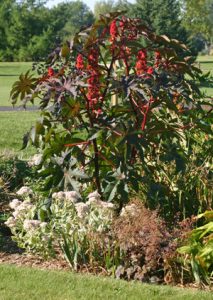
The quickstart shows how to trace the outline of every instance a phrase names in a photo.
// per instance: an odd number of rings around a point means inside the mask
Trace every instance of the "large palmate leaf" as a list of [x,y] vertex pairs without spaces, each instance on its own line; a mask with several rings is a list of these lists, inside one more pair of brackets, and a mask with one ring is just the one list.
[[19,76],[19,80],[14,83],[11,91],[10,94],[12,102],[12,104],[16,104],[19,98],[21,99],[19,100],[24,100],[25,97],[31,95],[33,92],[33,88],[34,90],[37,80],[37,79],[32,76],[34,75],[29,73],[31,72],[29,70],[26,74],[22,74]]

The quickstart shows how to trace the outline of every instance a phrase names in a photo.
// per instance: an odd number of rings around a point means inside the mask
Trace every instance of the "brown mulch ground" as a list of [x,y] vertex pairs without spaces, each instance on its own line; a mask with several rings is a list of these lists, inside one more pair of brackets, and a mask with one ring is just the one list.
[[[11,238],[11,233],[9,229],[4,225],[3,221],[0,220],[0,263],[13,264],[20,266],[25,266],[34,267],[42,269],[70,270],[68,265],[66,261],[59,254],[58,259],[53,259],[45,260],[41,256],[29,254],[23,251],[25,250],[19,248],[15,242]],[[8,206],[8,202],[0,202],[0,213],[7,213],[9,210]]]
[[16,243],[12,241],[10,236],[7,236],[3,238],[3,243],[0,247],[0,263],[14,264],[18,266],[23,266],[34,267],[42,269],[66,270],[70,270],[69,269],[67,262],[61,257],[58,258],[60,259],[53,259],[45,260],[41,257],[37,255],[28,254],[21,249],[17,247]]
[[69,270],[65,261],[61,261],[54,259],[49,260],[45,261],[40,257],[39,256],[22,253],[23,254],[17,253],[12,253],[14,254],[4,252],[0,252],[0,263],[13,264],[18,266],[22,266],[35,267],[40,269],[51,270]]

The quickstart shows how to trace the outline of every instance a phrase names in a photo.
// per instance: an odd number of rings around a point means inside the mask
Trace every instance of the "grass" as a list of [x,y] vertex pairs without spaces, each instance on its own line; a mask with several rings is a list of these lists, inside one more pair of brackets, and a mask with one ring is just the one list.
[[9,100],[10,100],[10,91],[13,84],[18,78],[21,73],[25,73],[28,69],[30,69],[32,65],[32,63],[26,62],[21,63],[19,62],[1,62],[0,65],[0,106],[10,106],[11,104]]
[[[213,76],[213,56],[199,56],[197,60],[200,68],[201,68],[204,73],[206,73],[210,71],[212,76]],[[213,97],[213,86],[209,87],[202,87],[202,91],[204,91],[208,96]]]
[[165,286],[161,286],[142,284],[138,282],[125,282],[125,281],[108,278],[86,275],[74,274],[70,272],[56,271],[39,270],[31,268],[11,266],[2,264],[0,267],[0,300],[34,300],[38,299],[53,300],[72,300],[76,299],[81,300],[85,300],[89,299],[94,300],[99,299],[103,300],[107,299],[114,300],[124,299],[147,300],[155,300],[160,299],[165,300],[170,299],[181,300],[179,299],[196,300],[201,299],[203,300],[212,299],[212,294],[205,292],[194,290],[176,288]]
[[31,155],[35,150],[31,147],[27,148],[26,150],[20,151],[22,144],[22,140],[23,136],[31,127],[35,122],[39,115],[38,112],[22,111],[16,112],[0,112],[0,133],[1,131],[0,140],[0,154],[7,156],[11,152],[19,156],[18,157]]

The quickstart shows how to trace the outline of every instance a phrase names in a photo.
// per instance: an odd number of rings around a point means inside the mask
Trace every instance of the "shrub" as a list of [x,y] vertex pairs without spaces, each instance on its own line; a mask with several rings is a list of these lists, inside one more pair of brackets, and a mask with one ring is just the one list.
[[120,216],[114,221],[113,231],[120,247],[124,254],[123,265],[117,269],[117,277],[129,279],[137,279],[142,281],[155,282],[162,282],[164,277],[164,254],[172,236],[171,235],[164,221],[159,217],[158,212],[149,210],[139,201],[133,201],[124,208],[123,209]]
[[[193,65],[188,49],[178,41],[154,34],[141,20],[122,17],[117,12],[101,17],[92,27],[77,34],[72,42],[68,42],[51,53],[46,62],[36,66],[40,77],[36,78],[28,73],[21,76],[19,81],[14,84],[11,94],[13,103],[20,97],[24,104],[37,98],[40,98],[41,117],[27,137],[43,151],[43,167],[40,175],[46,176],[46,189],[60,190],[73,189],[85,195],[96,188],[103,200],[118,202],[120,210],[132,194],[140,192],[148,207],[155,208],[159,205],[164,216],[171,217],[178,211],[189,216],[192,209],[197,211],[201,207],[206,208],[208,203],[201,201],[199,194],[193,190],[192,184],[184,188],[187,178],[187,172],[191,171],[189,164],[189,157],[197,142],[195,136],[201,130],[207,134],[211,133],[209,115],[202,108],[204,98],[197,85],[199,81],[204,79],[200,70]],[[193,191],[195,206],[188,198]],[[199,165],[195,164],[196,173]],[[203,179],[197,181],[199,185]]]

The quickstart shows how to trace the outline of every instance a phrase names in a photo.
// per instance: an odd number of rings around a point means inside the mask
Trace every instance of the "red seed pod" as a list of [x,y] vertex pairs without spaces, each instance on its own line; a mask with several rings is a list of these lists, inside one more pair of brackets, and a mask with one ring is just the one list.
[[111,39],[109,40],[114,41],[115,40],[118,34],[118,30],[116,22],[116,18],[115,21],[114,19],[110,25],[110,31]]
[[154,71],[153,67],[148,67],[147,71],[147,75],[148,74],[152,75],[154,72]]
[[80,70],[82,70],[84,67],[84,62],[82,54],[78,54],[76,61],[76,68]]
[[136,74],[139,75],[143,74],[143,73],[147,72],[147,54],[146,50],[143,49],[143,50],[138,51],[136,64],[135,68],[136,70]]
[[48,76],[50,77],[54,76],[54,69],[50,67],[48,69]]

